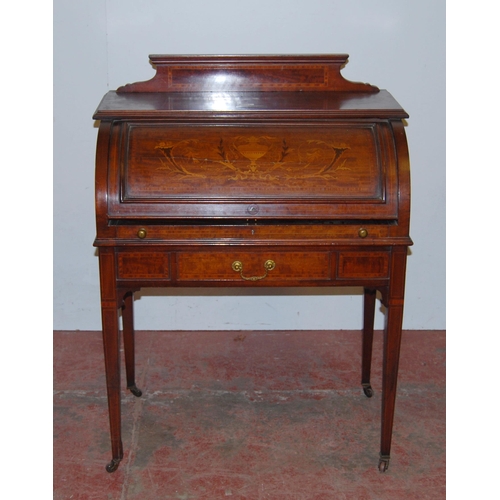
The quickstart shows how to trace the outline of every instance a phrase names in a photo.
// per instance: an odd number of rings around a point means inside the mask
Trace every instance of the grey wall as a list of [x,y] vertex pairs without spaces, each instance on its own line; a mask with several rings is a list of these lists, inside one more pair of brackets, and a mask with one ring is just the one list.
[[[95,236],[93,186],[95,145],[97,130],[91,117],[103,94],[123,84],[151,78],[154,73],[147,56],[153,53],[191,54],[290,53],[349,53],[350,61],[342,73],[346,78],[370,83],[389,90],[410,114],[407,130],[412,165],[412,215],[411,234],[415,243],[408,261],[407,292],[404,327],[408,329],[445,329],[445,2],[441,0],[381,0],[374,2],[363,0],[256,0],[249,2],[230,0],[195,0],[173,1],[147,0],[96,0],[91,2],[54,0],[54,329],[100,329],[98,265],[92,243]],[[203,290],[143,291],[136,302],[136,328],[141,329],[353,329],[361,326],[361,294],[347,295],[340,290],[261,290],[254,292]],[[376,327],[382,327],[382,314],[377,312]]]

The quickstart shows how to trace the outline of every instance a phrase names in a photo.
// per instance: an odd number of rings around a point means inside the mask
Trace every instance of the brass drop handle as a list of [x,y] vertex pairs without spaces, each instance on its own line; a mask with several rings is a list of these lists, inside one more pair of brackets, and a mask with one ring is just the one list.
[[137,235],[140,239],[144,239],[147,235],[147,233],[146,229],[142,228],[138,230]]
[[366,238],[368,234],[368,231],[364,228],[360,228],[358,232],[359,237],[364,238]]
[[257,281],[266,278],[268,274],[268,272],[274,269],[276,264],[273,260],[267,260],[264,264],[265,274],[261,276],[254,276],[248,277],[243,275],[243,266],[242,262],[238,261],[234,261],[232,264],[232,268],[235,272],[239,272],[241,278],[248,281]]

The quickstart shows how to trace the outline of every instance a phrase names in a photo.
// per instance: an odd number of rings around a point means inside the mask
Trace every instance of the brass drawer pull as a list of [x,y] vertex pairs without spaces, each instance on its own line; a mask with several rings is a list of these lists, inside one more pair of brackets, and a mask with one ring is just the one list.
[[275,262],[272,260],[268,260],[264,263],[264,267],[266,271],[264,275],[260,276],[256,276],[248,277],[243,275],[243,266],[242,262],[238,261],[234,261],[232,264],[232,268],[235,272],[239,272],[241,278],[248,281],[257,281],[263,279],[267,277],[269,271],[273,270],[275,267]]
[[368,233],[368,231],[364,228],[360,228],[362,229],[359,229],[358,233],[359,237],[363,238],[367,237]]
[[140,239],[144,239],[147,235],[147,233],[146,229],[142,228],[138,230],[137,235]]

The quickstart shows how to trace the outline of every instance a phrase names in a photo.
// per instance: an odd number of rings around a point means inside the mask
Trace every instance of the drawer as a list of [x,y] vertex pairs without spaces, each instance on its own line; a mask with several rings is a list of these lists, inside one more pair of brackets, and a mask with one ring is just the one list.
[[[374,241],[391,237],[398,229],[397,225],[388,223],[377,225],[363,225],[363,223],[341,224],[317,224],[297,223],[290,224],[283,221],[272,223],[266,223],[261,221],[251,224],[247,222],[235,221],[231,223],[221,224],[214,220],[212,224],[199,225],[195,224],[130,224],[116,225],[116,237],[120,240],[140,244],[154,242],[169,244],[174,243],[212,242],[216,240],[251,241],[271,242],[280,241],[289,241],[295,244],[299,240],[331,243],[334,240],[354,240],[364,245],[373,245]],[[361,236],[362,229],[367,231],[366,236]]]
[[326,281],[332,278],[330,252],[277,252],[272,250],[264,251],[253,252],[238,251],[224,252],[185,252],[177,255],[177,281],[213,281],[251,283],[263,283],[305,281]]
[[348,251],[344,252],[339,252],[338,258],[337,279],[355,279],[378,278],[387,278],[389,275],[389,269],[390,251]]
[[277,283],[288,285],[296,283],[341,280],[384,279],[389,277],[390,252],[374,250],[368,251],[342,251],[338,252],[306,251],[308,252],[267,250],[245,251],[180,251],[175,255],[176,274],[172,276],[171,268],[172,254],[164,250],[147,250],[139,249],[134,251],[121,250],[117,252],[117,279],[172,280],[179,282],[228,282],[246,284],[258,283],[264,285],[268,283]]
[[117,279],[170,279],[170,259],[168,253],[159,251],[126,251],[117,253]]

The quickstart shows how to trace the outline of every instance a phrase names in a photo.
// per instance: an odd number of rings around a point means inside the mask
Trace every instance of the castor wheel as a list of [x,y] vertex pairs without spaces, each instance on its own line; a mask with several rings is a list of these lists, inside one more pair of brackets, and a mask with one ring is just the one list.
[[378,466],[379,472],[386,472],[389,466],[389,464],[390,458],[387,456],[381,456],[379,462]]
[[137,397],[143,396],[142,395],[142,391],[134,384],[126,388],[129,389],[131,393]]
[[374,394],[374,392],[370,384],[363,384],[363,391],[365,395],[369,398],[371,398]]
[[120,463],[121,459],[112,459],[112,461],[106,465],[106,471],[109,473],[116,471]]

